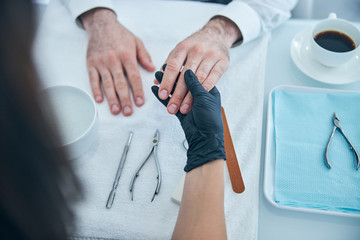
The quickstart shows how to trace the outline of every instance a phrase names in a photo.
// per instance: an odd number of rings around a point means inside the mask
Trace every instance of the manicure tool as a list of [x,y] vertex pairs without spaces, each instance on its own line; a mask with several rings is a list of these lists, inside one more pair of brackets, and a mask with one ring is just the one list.
[[224,141],[226,157],[226,163],[228,170],[233,191],[238,194],[243,192],[245,191],[245,187],[240,169],[237,158],[233,143],[231,136],[229,127],[227,121],[224,108],[222,107],[221,106],[222,113],[222,117],[224,128]]
[[137,178],[138,177],[141,170],[146,163],[150,157],[152,153],[153,153],[157,171],[157,185],[153,196],[151,200],[151,203],[154,199],[156,194],[157,195],[159,193],[161,185],[161,171],[157,155],[157,149],[159,138],[159,131],[157,130],[153,138],[153,146],[150,152],[143,162],[141,163],[135,172],[133,176],[130,184],[131,200],[133,200],[133,197],[134,185]]
[[359,156],[355,148],[348,138],[345,134],[340,124],[340,121],[336,114],[337,113],[334,113],[333,118],[333,122],[334,126],[330,137],[326,148],[325,155],[325,164],[329,169],[331,168],[330,164],[328,160],[328,152],[330,144],[336,130],[336,129],[340,129],[339,130],[346,140],[349,145],[355,156],[356,163],[355,166],[356,170],[358,170],[360,164],[359,157]]
[[125,162],[132,138],[133,134],[133,132],[130,132],[127,143],[126,144],[123,151],[119,165],[117,171],[116,175],[111,192],[110,193],[107,201],[106,208],[110,209],[111,208],[115,197],[116,191],[120,178]]

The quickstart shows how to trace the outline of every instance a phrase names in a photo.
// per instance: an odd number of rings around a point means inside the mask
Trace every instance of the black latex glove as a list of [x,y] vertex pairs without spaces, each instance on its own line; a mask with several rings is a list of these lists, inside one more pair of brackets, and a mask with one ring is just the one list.
[[[209,93],[205,90],[191,70],[187,70],[184,75],[186,84],[194,99],[192,109],[188,114],[184,115],[178,111],[176,115],[180,121],[182,127],[184,131],[189,147],[187,154],[187,163],[184,169],[185,173],[208,162],[219,159],[226,159],[224,145],[224,134],[221,110],[221,100],[220,93],[215,86]],[[170,98],[163,100],[159,98],[158,94],[159,86],[152,86],[152,91],[157,98],[163,105],[167,106]],[[155,76],[160,84],[162,80],[163,74],[162,72],[156,72]]]

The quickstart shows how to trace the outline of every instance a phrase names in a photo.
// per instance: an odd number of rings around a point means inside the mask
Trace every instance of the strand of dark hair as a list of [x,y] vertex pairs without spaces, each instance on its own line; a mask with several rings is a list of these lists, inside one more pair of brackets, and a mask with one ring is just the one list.
[[32,2],[24,0],[1,0],[0,5],[0,239],[65,239],[67,235],[67,229],[72,223],[73,218],[69,204],[79,196],[80,186],[71,169],[70,163],[67,159],[66,154],[60,149],[54,148],[59,140],[56,131],[41,110],[38,100],[38,78],[32,61],[31,48],[34,31],[34,16]]

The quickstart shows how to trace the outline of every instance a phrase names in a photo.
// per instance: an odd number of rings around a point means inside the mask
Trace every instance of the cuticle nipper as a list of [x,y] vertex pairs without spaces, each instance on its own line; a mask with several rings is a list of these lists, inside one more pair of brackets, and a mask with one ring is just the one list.
[[355,162],[356,160],[355,167],[357,171],[359,168],[360,162],[358,153],[353,145],[345,134],[340,124],[340,121],[336,114],[337,113],[334,113],[333,118],[333,122],[334,126],[328,142],[327,145],[325,153],[325,164],[330,170],[331,166],[328,160],[328,152],[330,144],[336,130],[336,129],[340,129],[339,130],[344,137],[348,144],[349,144],[350,148],[353,152],[355,156]]
[[146,163],[149,159],[152,154],[153,153],[157,171],[157,183],[155,191],[153,196],[151,200],[151,202],[153,201],[155,197],[160,191],[162,177],[161,175],[161,171],[157,155],[157,150],[159,138],[159,132],[158,129],[154,135],[152,143],[153,146],[150,152],[143,162],[140,164],[134,174],[130,183],[131,200],[133,200],[134,189],[134,185],[137,178],[138,177],[141,170]]

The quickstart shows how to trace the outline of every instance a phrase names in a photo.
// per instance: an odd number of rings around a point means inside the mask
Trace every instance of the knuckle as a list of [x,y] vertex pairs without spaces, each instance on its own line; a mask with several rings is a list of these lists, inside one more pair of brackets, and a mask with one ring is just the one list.
[[118,71],[114,71],[113,74],[112,72],[114,79],[119,79],[123,78],[123,73],[121,71],[117,70]]
[[104,81],[103,82],[103,86],[106,90],[107,89],[113,88],[113,85],[111,81],[110,80],[106,80]]
[[131,52],[127,50],[126,50],[122,52],[121,55],[121,59],[125,62],[130,62],[132,61]]
[[229,65],[229,61],[227,60],[222,62],[224,63],[222,64],[221,64],[220,68],[222,72],[225,72],[227,69]]
[[208,58],[216,58],[218,54],[215,52],[217,51],[215,51],[211,49],[211,50],[208,51],[206,55],[207,55]]
[[204,72],[200,72],[196,74],[196,76],[200,82],[206,81],[204,80],[206,79],[208,75]]
[[116,89],[121,90],[128,88],[128,83],[126,81],[122,80],[119,80],[115,82]]
[[193,98],[191,94],[190,93],[186,95],[183,101],[183,104],[189,104],[187,105],[191,106],[193,102]]
[[88,66],[95,66],[96,65],[96,61],[94,57],[89,57],[88,56],[87,61]]
[[223,73],[222,69],[218,68],[214,68],[213,71],[213,75],[216,77],[220,78]]
[[184,96],[177,94],[175,94],[171,96],[171,101],[175,103],[181,103],[184,97]]
[[167,65],[166,70],[173,72],[178,72],[180,67],[179,66],[179,65],[176,60],[170,60],[168,64]]
[[108,61],[111,66],[115,66],[116,65],[118,60],[116,55],[112,53],[109,53],[107,56]]
[[203,55],[205,53],[205,49],[202,45],[198,44],[194,46],[193,46],[191,50],[193,54],[198,55]]
[[178,43],[175,48],[174,51],[174,52],[181,51],[185,51],[186,47],[187,49],[187,43],[185,41],[181,41],[183,42]]
[[230,55],[228,54],[223,54],[221,58],[219,58],[223,61],[228,63],[230,60]]
[[140,75],[135,71],[131,71],[129,75],[128,73],[128,77],[129,81],[133,82],[137,82],[140,81]]

